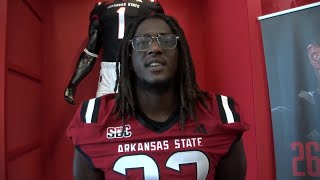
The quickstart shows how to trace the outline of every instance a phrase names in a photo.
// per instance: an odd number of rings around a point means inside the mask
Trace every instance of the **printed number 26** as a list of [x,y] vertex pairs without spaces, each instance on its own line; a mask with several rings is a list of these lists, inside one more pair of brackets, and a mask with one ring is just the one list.
[[[146,155],[127,155],[129,156],[124,156],[118,159],[114,165],[113,170],[121,174],[126,175],[126,170],[129,169],[143,168],[144,176],[144,180],[159,180],[159,169],[157,164],[154,159]],[[197,180],[206,179],[209,169],[209,163],[208,159],[205,154],[199,151],[186,151],[184,152],[177,152],[170,156],[166,162],[166,167],[176,170],[176,171],[180,171],[180,165],[187,164],[195,163],[197,168]]]
[[304,144],[300,142],[294,142],[291,144],[291,148],[293,151],[297,150],[298,154],[298,156],[293,158],[292,161],[292,166],[293,176],[306,176],[306,173],[303,171],[298,171],[298,162],[304,162],[306,157],[306,165],[307,173],[309,176],[316,177],[320,177],[320,158],[313,154],[315,154],[320,152],[320,147],[318,143],[316,142],[307,142],[304,148]]

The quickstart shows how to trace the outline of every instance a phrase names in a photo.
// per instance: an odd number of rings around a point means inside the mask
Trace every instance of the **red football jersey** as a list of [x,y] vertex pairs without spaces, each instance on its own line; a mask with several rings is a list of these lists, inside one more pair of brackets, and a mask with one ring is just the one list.
[[214,95],[211,100],[207,102],[209,106],[209,111],[197,103],[196,108],[199,123],[197,127],[195,120],[186,119],[185,127],[182,131],[180,127],[178,113],[174,113],[169,119],[165,125],[160,128],[155,128],[146,122],[146,116],[142,115],[136,115],[127,120],[124,125],[120,119],[117,119],[112,112],[115,101],[113,94],[88,100],[82,104],[75,115],[67,130],[67,136],[71,138],[77,149],[86,157],[93,167],[103,171],[106,179],[143,179],[147,180],[162,179],[170,179],[181,180],[194,179],[201,180],[214,178],[216,167],[220,159],[227,154],[232,144],[241,138],[242,133],[248,129],[248,124],[240,120],[240,117],[235,108],[235,103],[232,98],[220,95]]

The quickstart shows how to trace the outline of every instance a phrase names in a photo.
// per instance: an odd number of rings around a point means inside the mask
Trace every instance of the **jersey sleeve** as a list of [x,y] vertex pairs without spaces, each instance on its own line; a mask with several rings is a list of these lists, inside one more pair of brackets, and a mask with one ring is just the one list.
[[214,151],[217,156],[214,158],[217,158],[217,162],[222,158],[228,155],[233,144],[234,144],[240,140],[242,136],[245,131],[249,130],[249,126],[242,117],[242,115],[239,110],[240,110],[238,105],[232,97],[222,95],[218,94],[214,94],[210,97],[212,97],[212,112],[215,118],[214,125],[215,123],[214,136],[215,137],[214,144]]
[[101,132],[101,129],[104,128],[103,124],[99,123],[98,120],[101,102],[101,98],[94,98],[87,101],[85,101],[80,105],[75,114],[66,131],[67,137],[69,137],[72,141],[75,146],[93,143],[95,138],[100,136],[99,132]]
[[249,125],[240,115],[240,109],[238,105],[232,97],[217,94],[216,96],[215,94],[215,99],[219,116],[220,121],[219,124],[221,131],[226,132],[224,133],[229,134],[232,136],[236,136],[241,137],[242,134],[249,129]]

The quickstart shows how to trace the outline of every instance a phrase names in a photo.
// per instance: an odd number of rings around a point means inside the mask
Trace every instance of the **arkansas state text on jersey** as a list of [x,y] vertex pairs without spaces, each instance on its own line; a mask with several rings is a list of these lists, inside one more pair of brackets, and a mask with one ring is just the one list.
[[242,133],[248,129],[248,125],[244,122],[240,120],[240,116],[236,111],[233,99],[220,95],[212,96],[212,100],[207,102],[210,108],[210,113],[198,103],[196,106],[199,122],[198,127],[195,121],[188,119],[183,130],[181,130],[179,122],[179,117],[177,112],[173,113],[171,117],[159,127],[152,126],[149,118],[141,112],[132,117],[123,125],[122,121],[116,118],[112,112],[114,104],[114,95],[112,94],[89,100],[83,103],[78,110],[77,113],[67,129],[67,134],[72,140],[76,147],[92,164],[94,168],[100,169],[104,172],[106,179],[144,179],[148,180],[159,179],[173,179],[178,180],[195,179],[199,180],[208,179],[213,179],[215,173],[215,169],[220,159],[227,154],[232,144],[241,138]]

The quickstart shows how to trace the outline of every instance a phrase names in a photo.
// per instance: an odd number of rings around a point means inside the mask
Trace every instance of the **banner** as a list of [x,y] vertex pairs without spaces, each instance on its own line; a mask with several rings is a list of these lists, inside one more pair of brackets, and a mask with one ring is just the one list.
[[272,121],[276,168],[276,174],[277,180],[320,180],[320,3],[315,3],[309,5],[259,17],[261,24],[265,57],[266,63]]

